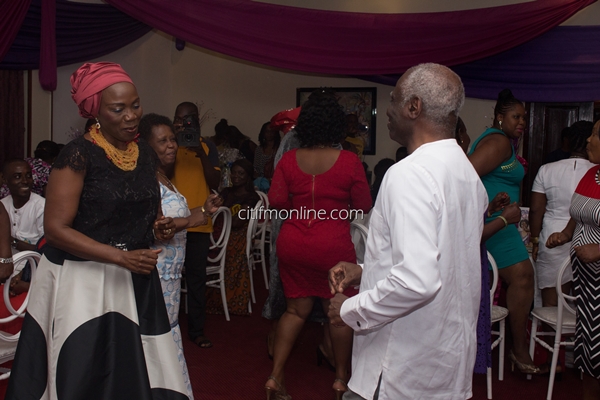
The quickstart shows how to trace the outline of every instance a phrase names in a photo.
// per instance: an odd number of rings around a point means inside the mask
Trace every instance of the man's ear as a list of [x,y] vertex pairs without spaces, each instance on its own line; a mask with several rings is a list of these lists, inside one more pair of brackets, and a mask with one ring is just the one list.
[[422,102],[420,98],[415,96],[410,99],[407,103],[407,109],[409,118],[414,119],[415,119],[419,116],[422,111]]

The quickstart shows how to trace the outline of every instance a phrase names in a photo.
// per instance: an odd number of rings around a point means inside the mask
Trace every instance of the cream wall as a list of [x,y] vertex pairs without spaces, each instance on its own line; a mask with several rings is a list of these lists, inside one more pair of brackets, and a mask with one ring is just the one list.
[[[221,117],[226,119],[256,141],[261,124],[277,112],[295,106],[296,88],[321,86],[342,87],[373,86],[377,87],[377,143],[375,156],[366,156],[365,160],[372,169],[378,160],[385,157],[393,158],[398,145],[390,140],[387,132],[385,112],[389,101],[390,86],[379,85],[353,78],[307,74],[281,70],[250,63],[205,50],[188,44],[183,51],[176,51],[172,37],[160,32],[151,32],[135,42],[115,52],[94,61],[108,60],[119,63],[129,72],[137,86],[145,112],[157,112],[171,117],[177,104],[183,101],[204,102],[204,109],[212,109],[216,118],[207,122],[203,129],[203,135],[212,135],[214,125]],[[86,121],[78,116],[76,107],[71,99],[69,76],[80,64],[60,67],[58,71],[58,87],[52,96],[40,89],[36,73],[33,80],[33,146],[42,139],[49,138],[61,143],[69,141],[68,131],[72,128],[82,129]],[[465,122],[470,136],[474,139],[490,124],[494,101],[467,99],[461,115]],[[600,24],[600,4],[596,3],[572,18],[578,24]],[[49,110],[52,110],[52,123]]]

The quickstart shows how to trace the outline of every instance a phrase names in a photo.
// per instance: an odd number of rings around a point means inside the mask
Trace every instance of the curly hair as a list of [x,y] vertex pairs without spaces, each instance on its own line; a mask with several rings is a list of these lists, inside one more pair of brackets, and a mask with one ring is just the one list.
[[308,99],[303,105],[297,123],[296,128],[297,136],[302,147],[323,146],[330,146],[343,140],[346,136],[345,131],[346,126],[345,115],[343,108],[338,102],[333,91],[326,89],[318,89],[311,94]]
[[571,152],[586,153],[587,139],[591,136],[594,124],[589,121],[578,121],[571,125],[568,129],[569,147]]
[[[266,144],[266,131],[271,130],[270,125],[270,121],[265,123],[262,126],[258,137],[259,145],[264,148]],[[274,132],[274,136],[275,148],[278,148],[281,140],[279,133],[275,130]]]
[[510,89],[504,89],[499,93],[498,98],[496,104],[494,108],[494,120],[497,120],[497,115],[503,115],[509,110],[517,105],[523,105],[523,103],[514,96]]
[[138,126],[138,132],[141,138],[148,141],[152,134],[152,129],[157,126],[164,125],[170,128],[172,132],[176,132],[175,131],[173,124],[169,118],[165,116],[160,115],[153,113],[149,113],[142,117]]

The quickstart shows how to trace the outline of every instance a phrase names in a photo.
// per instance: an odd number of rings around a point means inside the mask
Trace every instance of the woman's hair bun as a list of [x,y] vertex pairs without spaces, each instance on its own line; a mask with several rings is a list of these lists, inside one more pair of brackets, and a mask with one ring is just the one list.
[[501,91],[498,96],[498,100],[499,102],[503,102],[509,99],[515,98],[514,97],[514,95],[513,95],[511,90],[507,88]]

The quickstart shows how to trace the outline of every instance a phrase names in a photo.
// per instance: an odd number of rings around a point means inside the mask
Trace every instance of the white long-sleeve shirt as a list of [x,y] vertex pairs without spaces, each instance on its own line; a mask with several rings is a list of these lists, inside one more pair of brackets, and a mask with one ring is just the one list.
[[384,179],[371,217],[364,266],[359,294],[346,300],[341,309],[341,319],[355,330],[350,388],[364,398],[372,398],[382,374],[379,400],[426,399],[463,400],[472,397],[472,377],[476,351],[476,329],[480,299],[481,281],[480,246],[484,214],[488,203],[486,191],[473,167],[453,138],[422,145],[409,156],[389,169]]
[[43,222],[45,203],[45,198],[31,192],[30,198],[21,208],[16,209],[13,204],[13,197],[10,195],[0,200],[3,204],[9,216],[11,225],[11,236],[19,240],[35,245],[40,238],[44,235]]

